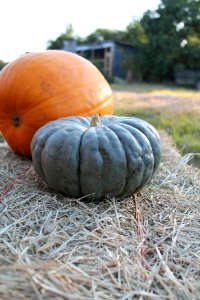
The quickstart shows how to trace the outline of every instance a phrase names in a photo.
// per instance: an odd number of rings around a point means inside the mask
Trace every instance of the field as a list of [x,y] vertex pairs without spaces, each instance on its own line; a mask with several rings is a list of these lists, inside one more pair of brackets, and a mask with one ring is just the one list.
[[[200,280],[200,208],[199,204],[200,188],[200,169],[188,164],[194,155],[186,151],[186,131],[193,141],[195,129],[199,140],[198,129],[199,93],[193,91],[170,89],[162,86],[142,85],[113,86],[116,114],[140,116],[155,125],[159,131],[162,144],[162,160],[158,171],[150,184],[142,189],[135,199],[133,195],[125,199],[107,198],[100,202],[86,202],[82,199],[72,199],[51,190],[34,171],[31,161],[15,155],[8,147],[6,143],[0,143],[0,300],[18,299],[45,300],[154,300],[199,300]],[[175,132],[184,142],[181,152],[185,151],[184,157],[177,149]],[[199,151],[197,143],[195,152]],[[192,149],[189,143],[188,149]]]
[[163,85],[133,84],[131,85],[113,85],[112,87],[114,92],[115,106],[115,114],[122,115],[137,116],[149,122],[157,128],[158,130],[163,129],[172,137],[182,155],[189,153],[194,153],[194,158],[190,161],[195,165],[200,165],[200,158],[199,154],[200,150],[200,138],[199,140],[200,132],[200,92],[193,90],[177,88],[171,88]]

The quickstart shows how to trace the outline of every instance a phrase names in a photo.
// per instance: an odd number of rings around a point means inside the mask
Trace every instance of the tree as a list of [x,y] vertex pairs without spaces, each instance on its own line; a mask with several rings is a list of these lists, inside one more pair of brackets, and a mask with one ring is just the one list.
[[62,49],[63,47],[63,42],[66,40],[74,38],[74,30],[72,24],[69,24],[66,29],[66,31],[59,36],[54,40],[49,40],[47,44],[47,49]]
[[141,22],[139,19],[133,19],[133,20],[127,27],[124,33],[123,38],[124,41],[129,43],[133,45],[134,49],[133,55],[128,57],[123,61],[123,65],[126,69],[131,70],[133,78],[137,80],[141,81],[143,76],[142,66],[143,62],[143,50],[144,46],[148,41],[147,37]]
[[142,44],[146,44],[148,40],[141,22],[139,19],[133,19],[133,20],[126,28],[126,30],[124,34],[124,40],[125,40],[131,43],[135,46],[139,46]]
[[84,43],[101,42],[108,40],[123,40],[124,38],[124,31],[114,30],[102,28],[99,28],[97,29],[86,37],[87,38],[81,39],[81,41],[79,42]]
[[162,0],[161,3],[156,11],[147,11],[143,16],[141,23],[144,29],[148,41],[143,49],[143,60],[142,67],[145,79],[161,81],[164,80],[172,80],[173,78],[175,69],[180,66],[184,66],[186,68],[200,68],[200,0]]

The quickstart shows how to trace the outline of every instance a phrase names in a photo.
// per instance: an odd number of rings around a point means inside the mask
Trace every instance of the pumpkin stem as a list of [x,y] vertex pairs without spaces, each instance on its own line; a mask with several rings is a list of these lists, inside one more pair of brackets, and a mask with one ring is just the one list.
[[101,125],[101,122],[99,114],[95,114],[95,115],[91,117],[90,127],[93,127]]

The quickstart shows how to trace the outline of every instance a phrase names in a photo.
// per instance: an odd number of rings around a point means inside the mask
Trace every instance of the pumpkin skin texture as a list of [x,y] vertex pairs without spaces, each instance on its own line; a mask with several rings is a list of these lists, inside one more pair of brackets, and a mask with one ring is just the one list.
[[100,126],[90,126],[91,119],[82,117],[73,117],[63,118],[49,123],[39,129],[35,134],[31,143],[32,159],[34,168],[44,181],[54,190],[73,198],[78,198],[84,196],[93,194],[94,199],[100,200],[107,196],[112,197],[124,197],[132,195],[143,188],[151,179],[159,165],[161,157],[161,149],[159,136],[155,128],[148,123],[138,118],[110,116],[102,116]]
[[56,50],[48,50],[43,52],[31,53],[25,54],[9,64],[0,72],[0,130],[8,144],[12,148],[15,153],[29,157],[31,156],[30,145],[33,135],[40,127],[53,120],[63,117],[80,115],[81,116],[89,116],[97,113],[102,114],[112,114],[113,108],[112,90],[100,71],[90,62],[79,55],[64,51]]

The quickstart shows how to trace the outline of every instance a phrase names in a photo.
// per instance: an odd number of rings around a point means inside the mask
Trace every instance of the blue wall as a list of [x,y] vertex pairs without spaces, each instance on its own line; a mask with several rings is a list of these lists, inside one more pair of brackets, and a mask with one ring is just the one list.
[[134,55],[134,52],[133,47],[132,47],[128,45],[124,45],[119,43],[115,43],[113,46],[113,70],[112,68],[113,77],[118,77],[124,79],[126,78],[127,70],[124,69],[122,64],[123,60],[124,60]]

